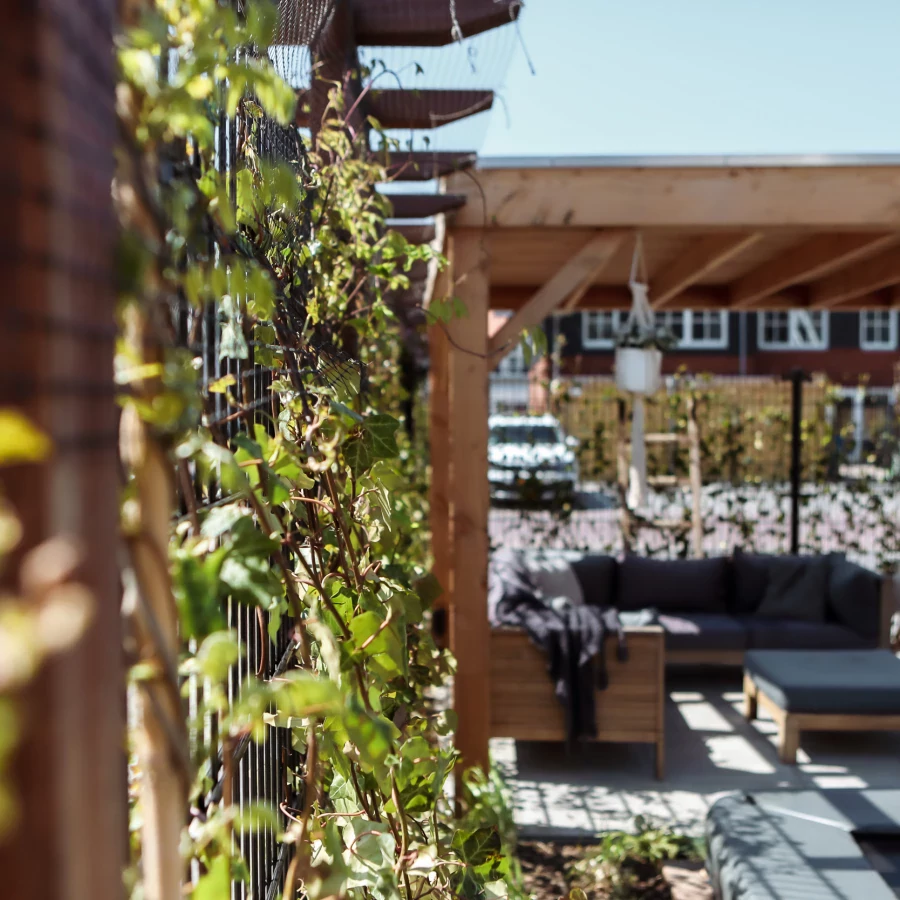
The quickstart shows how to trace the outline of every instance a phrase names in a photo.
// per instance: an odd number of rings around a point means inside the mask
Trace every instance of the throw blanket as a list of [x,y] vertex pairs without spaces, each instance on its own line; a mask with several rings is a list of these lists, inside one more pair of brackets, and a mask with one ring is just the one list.
[[569,597],[544,597],[536,586],[521,554],[513,551],[499,551],[492,556],[489,572],[489,612],[491,624],[524,628],[530,639],[546,654],[548,672],[555,685],[555,694],[564,706],[568,744],[598,735],[593,689],[606,687],[607,683],[604,649],[606,635],[612,633],[617,637],[617,655],[620,660],[627,660],[627,649],[616,609],[595,607],[575,602]]

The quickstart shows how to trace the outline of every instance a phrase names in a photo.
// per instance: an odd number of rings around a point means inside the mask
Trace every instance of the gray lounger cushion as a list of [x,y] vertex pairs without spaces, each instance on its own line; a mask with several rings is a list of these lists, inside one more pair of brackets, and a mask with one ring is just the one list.
[[816,650],[863,649],[876,646],[874,642],[866,641],[856,633],[842,625],[831,622],[812,622],[742,617],[748,633],[748,647],[752,649],[803,649]]
[[[878,792],[845,791],[827,793],[796,791],[771,792],[754,796],[728,795],[715,802],[708,812],[706,821],[707,865],[717,896],[723,900],[849,900],[889,900],[895,895],[868,861],[853,837],[853,829],[865,830],[870,827],[868,820],[842,815],[840,809],[858,793],[860,809],[874,809]],[[844,795],[832,804],[827,801],[838,794]]]
[[616,606],[623,611],[653,607],[660,611],[695,612],[726,612],[726,596],[729,584],[729,560],[723,557],[693,560],[659,560],[628,555],[619,565]]
[[826,652],[811,650],[783,651],[750,649],[745,655],[745,670],[764,693],[782,708],[790,712],[829,713],[900,714],[900,661],[889,650],[833,650]]
[[833,558],[829,577],[828,594],[828,604],[831,617],[852,630],[868,641],[877,644],[881,627],[880,614],[881,576],[843,558]]
[[728,615],[712,613],[661,613],[657,618],[665,633],[665,646],[667,650],[706,650],[741,651],[746,649],[748,638],[747,630],[743,623]]

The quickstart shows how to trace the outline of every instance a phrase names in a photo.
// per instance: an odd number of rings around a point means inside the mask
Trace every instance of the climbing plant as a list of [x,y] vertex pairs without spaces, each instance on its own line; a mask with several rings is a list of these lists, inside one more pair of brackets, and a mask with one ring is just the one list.
[[[148,699],[141,709],[164,727],[135,736],[138,748],[155,739],[178,764],[184,806],[194,811],[179,844],[196,898],[230,897],[230,884],[248,875],[235,833],[274,826],[288,852],[284,896],[398,898],[507,896],[510,867],[499,826],[472,790],[470,806],[459,784],[462,820],[447,793],[457,759],[450,741],[453,713],[433,711],[427,695],[452,672],[453,661],[433,643],[426,615],[440,589],[427,574],[427,531],[420,490],[408,478],[418,466],[401,430],[397,321],[386,295],[407,285],[410,265],[433,255],[385,228],[386,203],[374,186],[389,179],[383,164],[369,156],[367,138],[341,125],[341,96],[336,93],[314,152],[276,160],[261,150],[260,131],[293,123],[295,97],[263,53],[276,25],[269,6],[247,3],[245,15],[214,0],[160,0],[129,5],[128,26],[119,40],[119,107],[124,141],[115,194],[125,232],[120,256],[122,337],[117,360],[129,467],[122,517],[136,591],[137,646],[131,693]],[[276,808],[236,809],[227,786],[231,753],[242,741],[267,742],[274,728],[289,728],[298,763],[287,771],[289,801]],[[160,808],[148,769],[162,757],[137,751],[133,764],[134,858],[128,881],[138,894],[146,887],[159,842],[147,822]],[[290,622],[289,654],[269,681],[238,665],[242,647],[229,623],[228,607],[254,607],[272,638]],[[165,552],[150,553],[154,499],[165,485],[179,485],[180,518],[172,518]],[[212,380],[195,343],[213,328],[225,373]],[[163,626],[168,602],[176,620],[177,643],[167,648]],[[227,787],[217,793],[209,758],[220,758]],[[164,711],[174,691],[183,696],[177,710]],[[162,474],[147,471],[154,452],[162,462]],[[153,565],[166,569],[168,580],[153,579]]]

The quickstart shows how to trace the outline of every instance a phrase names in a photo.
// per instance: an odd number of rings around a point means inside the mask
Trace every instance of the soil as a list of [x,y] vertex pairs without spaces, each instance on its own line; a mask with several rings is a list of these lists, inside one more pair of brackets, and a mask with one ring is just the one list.
[[[569,845],[539,842],[523,842],[518,845],[517,852],[522,868],[526,893],[535,900],[559,900],[566,897],[572,887],[581,887],[590,900],[609,900],[609,892],[600,885],[570,884],[567,877],[569,867],[583,856],[585,847],[578,845]],[[672,900],[671,890],[660,872],[653,866],[636,861],[633,867],[636,881],[631,897],[635,900]]]

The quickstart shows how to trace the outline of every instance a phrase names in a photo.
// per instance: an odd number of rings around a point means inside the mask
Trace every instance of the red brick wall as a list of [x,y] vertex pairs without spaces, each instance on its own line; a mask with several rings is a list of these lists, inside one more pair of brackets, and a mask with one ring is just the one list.
[[0,470],[3,491],[24,518],[24,550],[54,535],[70,535],[81,543],[85,557],[80,578],[92,589],[96,602],[93,624],[80,644],[48,665],[22,699],[29,716],[13,769],[22,809],[17,830],[0,848],[1,896],[19,899],[105,900],[122,895],[121,875],[125,846],[122,649],[118,571],[116,413],[112,383],[115,224],[110,197],[116,135],[112,41],[116,6],[114,0],[40,0],[3,3],[2,97],[0,101],[0,262],[3,290],[0,302],[0,405],[20,407],[54,438],[55,452],[48,464]]

